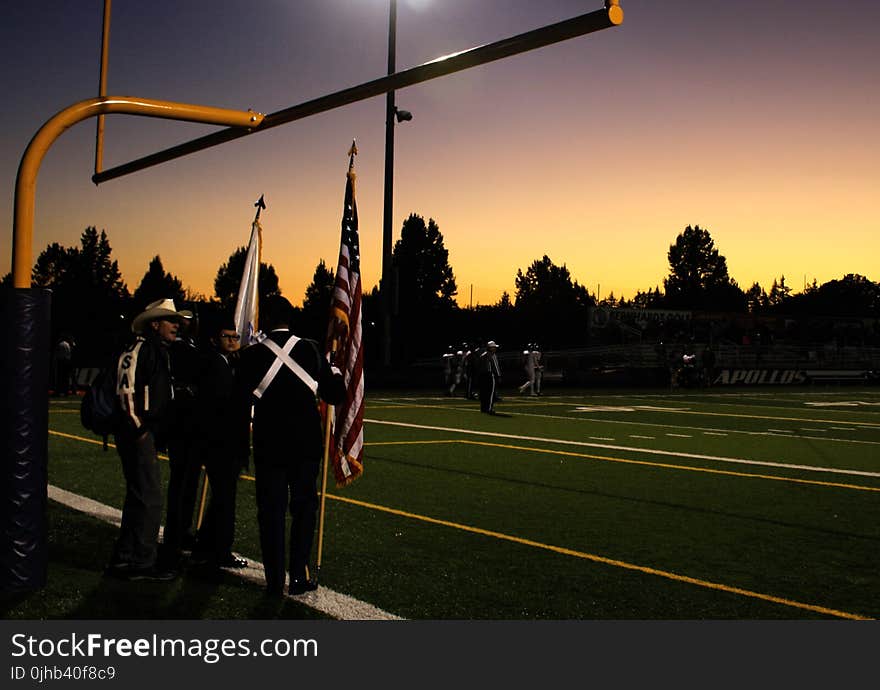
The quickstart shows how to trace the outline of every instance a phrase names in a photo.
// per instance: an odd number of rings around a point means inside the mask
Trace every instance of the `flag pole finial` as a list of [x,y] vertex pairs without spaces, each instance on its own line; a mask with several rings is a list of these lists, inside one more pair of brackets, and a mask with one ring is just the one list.
[[257,209],[255,217],[255,221],[259,220],[261,210],[266,209],[266,205],[264,201],[264,197],[262,194],[254,205]]
[[348,152],[350,158],[349,165],[349,170],[353,169],[354,160],[354,156],[356,156],[358,152],[355,139],[353,139],[351,146]]

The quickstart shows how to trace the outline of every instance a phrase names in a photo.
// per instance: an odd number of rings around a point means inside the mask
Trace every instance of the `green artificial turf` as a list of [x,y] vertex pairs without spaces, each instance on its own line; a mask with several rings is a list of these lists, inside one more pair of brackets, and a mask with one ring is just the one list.
[[[557,393],[543,398],[504,397],[496,417],[479,414],[476,402],[423,395],[367,394],[364,475],[348,488],[328,487],[320,583],[403,617],[426,619],[797,619],[880,616],[880,405],[876,389],[778,389],[743,393],[630,391]],[[50,409],[49,483],[117,507],[121,505],[122,477],[115,451],[106,452],[80,427],[75,405],[54,403]],[[92,542],[81,548],[79,533],[50,533],[50,585],[38,598],[62,595],[55,583],[66,578],[71,553],[88,553],[95,581],[51,607],[59,617],[107,617],[112,596],[89,596],[96,585],[109,586],[95,574],[109,553],[114,527],[85,530]],[[231,607],[221,587],[241,587],[231,575],[215,590],[203,591],[192,606],[174,606],[187,579],[142,601],[129,602],[132,617],[266,617],[255,604]],[[252,480],[243,476],[239,486],[236,551],[260,561]],[[306,616],[299,608],[283,615]]]

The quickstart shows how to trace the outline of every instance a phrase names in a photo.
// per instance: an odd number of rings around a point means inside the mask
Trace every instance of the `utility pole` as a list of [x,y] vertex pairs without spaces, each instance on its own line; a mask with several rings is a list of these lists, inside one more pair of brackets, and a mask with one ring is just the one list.
[[[383,332],[383,363],[386,367],[391,365],[391,328],[394,282],[391,275],[392,248],[393,198],[394,147],[395,90],[389,90],[386,94],[386,111],[383,228],[381,287]],[[396,0],[389,0],[389,19],[387,75],[394,75],[396,68]]]

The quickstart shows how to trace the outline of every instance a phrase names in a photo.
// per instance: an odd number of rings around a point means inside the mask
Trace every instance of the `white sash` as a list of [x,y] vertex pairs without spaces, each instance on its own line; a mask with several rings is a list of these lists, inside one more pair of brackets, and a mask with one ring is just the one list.
[[253,393],[256,398],[260,399],[267,388],[273,381],[282,366],[286,366],[304,383],[305,383],[315,395],[317,391],[318,383],[296,362],[290,357],[290,353],[295,345],[300,339],[292,334],[288,339],[283,348],[269,338],[264,339],[260,344],[265,346],[275,353],[276,358]]

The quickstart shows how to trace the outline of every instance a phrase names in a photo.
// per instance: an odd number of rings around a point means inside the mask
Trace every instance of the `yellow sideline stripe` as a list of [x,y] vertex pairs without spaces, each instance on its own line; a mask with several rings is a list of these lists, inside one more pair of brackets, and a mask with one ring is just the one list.
[[450,439],[446,440],[423,440],[401,441],[368,442],[364,446],[404,445],[441,444],[448,444],[459,443],[462,441],[458,439]]
[[[572,452],[468,440],[464,439],[451,439],[447,440],[367,442],[366,446],[396,445],[449,444],[457,443],[500,448],[591,459],[617,463],[628,464],[739,477],[763,479],[772,481],[874,492],[880,492],[880,487],[875,487],[834,482],[828,482],[754,473],[737,472],[710,468],[685,466],[668,463],[661,463]],[[49,430],[50,434],[102,446],[104,442],[61,432]],[[168,460],[167,456],[160,453],[158,458]],[[116,448],[112,442],[108,442],[108,447]],[[246,475],[241,476],[246,479],[254,479]]]
[[851,620],[872,620],[861,615],[792,600],[678,574],[645,566],[641,566],[614,559],[539,542],[494,531],[425,516],[336,495],[328,494],[328,498],[358,506],[424,522],[460,530],[476,534],[598,563],[612,566],[702,587],[762,600],[791,607]]
[[462,439],[461,443],[535,452],[600,460],[610,462],[649,466],[663,468],[749,478],[756,478],[793,483],[867,491],[880,492],[880,487],[875,487],[832,482],[827,482],[753,473],[738,472],[701,467],[684,466],[667,463],[661,463],[580,453],[573,452],[486,442],[473,441]]
[[[871,620],[869,617],[811,604],[796,601],[678,574],[645,566],[641,566],[593,554],[547,544],[498,532],[413,513],[328,493],[327,498],[345,503],[423,522],[442,526],[573,557],[702,587],[766,601],[773,603],[841,618],[853,620]],[[50,430],[49,434],[100,445],[104,442]],[[460,441],[477,445],[497,445],[501,447],[520,448],[480,442]],[[606,458],[609,460],[642,464],[653,464],[637,461],[623,461],[613,458]],[[254,477],[247,475],[241,475],[242,479],[254,481]],[[560,451],[547,451],[560,454],[579,455]],[[543,451],[523,446],[523,450]]]
[[[103,441],[57,431],[49,429],[48,434],[93,444],[103,446]],[[115,444],[108,441],[108,447],[111,447],[115,448]]]
[[[104,447],[103,446],[103,440],[97,440],[80,436],[57,431],[49,429],[48,434],[97,445]],[[156,456],[160,459],[165,460],[169,459],[167,455],[159,452]],[[116,448],[115,444],[108,440],[108,448]]]

